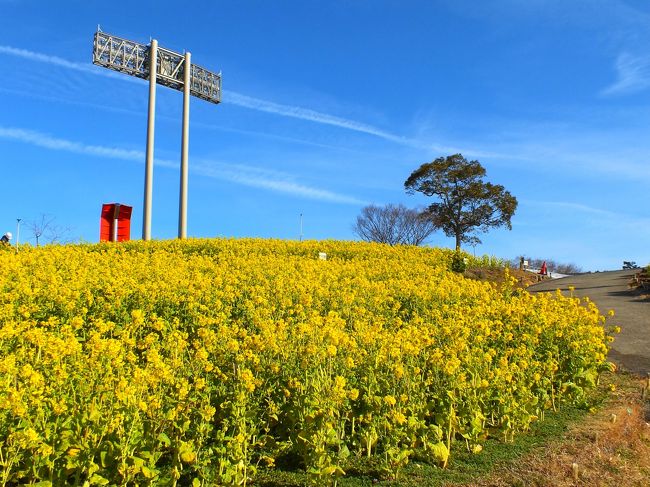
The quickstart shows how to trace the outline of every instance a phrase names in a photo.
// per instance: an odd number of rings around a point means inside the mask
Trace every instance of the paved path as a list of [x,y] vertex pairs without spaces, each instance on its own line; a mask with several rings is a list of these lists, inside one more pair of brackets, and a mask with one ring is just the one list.
[[544,281],[528,288],[530,292],[554,291],[559,288],[567,295],[569,286],[575,286],[574,295],[581,297],[588,296],[598,307],[602,314],[606,314],[609,309],[615,310],[615,317],[609,321],[621,327],[621,333],[616,337],[609,355],[610,359],[632,372],[643,375],[650,374],[650,300],[636,291],[629,289],[628,283],[636,271],[631,270],[584,274],[557,279]]

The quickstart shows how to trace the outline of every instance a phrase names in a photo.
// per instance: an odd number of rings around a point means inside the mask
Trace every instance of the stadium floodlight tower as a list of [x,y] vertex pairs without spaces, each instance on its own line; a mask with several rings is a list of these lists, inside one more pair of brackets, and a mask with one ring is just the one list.
[[221,73],[214,73],[190,62],[190,52],[178,53],[159,47],[157,40],[153,39],[149,46],[124,39],[103,32],[98,28],[94,38],[93,63],[111,69],[140,78],[149,80],[149,98],[147,132],[142,239],[151,240],[151,216],[153,173],[154,129],[156,93],[156,84],[160,84],[183,92],[183,113],[181,151],[181,165],[178,238],[186,238],[187,234],[188,147],[189,141],[189,103],[190,95],[217,104],[221,102]]

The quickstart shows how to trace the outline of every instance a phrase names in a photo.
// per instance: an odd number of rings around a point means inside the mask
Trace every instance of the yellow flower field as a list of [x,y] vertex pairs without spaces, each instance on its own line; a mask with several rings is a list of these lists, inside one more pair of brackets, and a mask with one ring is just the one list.
[[[344,242],[295,242],[264,240],[192,240],[180,241],[25,248],[18,253],[0,250],[0,485],[37,482],[41,485],[246,485],[260,469],[272,469],[278,460],[295,459],[317,484],[332,483],[343,474],[350,456],[375,457],[388,476],[394,476],[414,455],[444,467],[456,448],[468,448],[478,454],[488,435],[508,440],[544,415],[545,410],[581,400],[604,368],[609,336],[595,305],[559,295],[536,295],[466,279],[448,270],[454,253],[444,250]],[[327,252],[327,260],[318,259],[319,252]]]

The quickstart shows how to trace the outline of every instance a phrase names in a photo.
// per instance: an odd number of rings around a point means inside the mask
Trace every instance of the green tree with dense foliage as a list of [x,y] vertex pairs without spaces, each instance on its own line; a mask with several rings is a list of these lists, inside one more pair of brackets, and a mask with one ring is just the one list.
[[417,192],[439,199],[426,208],[425,212],[436,227],[444,231],[447,236],[455,238],[456,250],[460,249],[462,243],[468,242],[473,238],[478,238],[473,234],[487,232],[490,228],[504,226],[511,230],[511,219],[517,207],[517,199],[508,192],[503,186],[484,181],[486,170],[477,160],[469,161],[459,153],[445,157],[440,157],[431,162],[423,164],[411,174],[404,184],[409,195]]

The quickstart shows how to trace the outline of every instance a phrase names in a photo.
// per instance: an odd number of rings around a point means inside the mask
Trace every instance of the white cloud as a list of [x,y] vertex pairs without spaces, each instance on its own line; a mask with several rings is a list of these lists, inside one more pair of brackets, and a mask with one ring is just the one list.
[[560,201],[549,201],[525,200],[521,202],[526,205],[556,209],[564,212],[579,213],[591,216],[594,219],[589,221],[595,224],[601,225],[604,220],[608,221],[610,225],[624,225],[636,228],[646,228],[650,227],[650,218],[642,217],[616,212],[579,203]]
[[546,201],[528,200],[523,203],[535,206],[549,207],[558,208],[566,210],[576,211],[601,216],[606,216],[613,217],[618,215],[613,212],[578,203],[558,201]]
[[310,109],[298,106],[285,105],[244,95],[236,92],[224,90],[224,94],[223,102],[259,111],[300,119],[347,129],[376,136],[400,144],[418,147],[422,147],[422,143],[418,141],[404,137],[396,135],[373,126],[352,120],[320,112]]
[[450,154],[455,153],[462,153],[470,157],[495,156],[495,154],[454,147],[432,144],[419,139],[405,137],[394,134],[371,125],[298,106],[286,105],[251,97],[235,92],[223,90],[223,102],[255,110],[274,114],[342,128],[375,136],[397,144],[419,149]]
[[105,69],[101,69],[91,64],[81,63],[70,61],[63,58],[5,45],[0,45],[0,53],[22,58],[27,60],[44,63],[65,68],[91,74],[128,81],[141,83],[145,81],[132,77],[127,76],[111,71]]
[[650,88],[650,56],[634,56],[628,53],[621,53],[616,60],[617,81],[613,84],[606,88],[600,93],[603,95],[621,95],[638,92]]
[[367,203],[357,198],[326,190],[305,185],[294,181],[291,176],[275,172],[270,175],[269,171],[251,166],[234,165],[204,161],[193,166],[193,170],[197,173],[205,176],[228,181],[248,186],[255,187],[321,201],[357,205],[363,205]]
[[[223,90],[223,102],[263,112],[330,125],[372,135],[404,145],[423,146],[420,142],[390,133],[370,125],[301,107],[280,104],[231,91]],[[134,78],[88,64],[73,62],[62,58],[10,46],[0,45],[0,53],[22,58],[32,61],[39,62],[102,76],[114,77],[124,80],[134,79]]]
[[89,155],[135,161],[144,161],[144,155],[141,151],[133,150],[127,150],[102,146],[90,145],[54,137],[34,131],[0,126],[0,138],[11,139],[48,149],[57,150]]
[[88,72],[92,72],[95,70],[89,65],[69,61],[60,57],[48,55],[27,50],[4,45],[0,45],[0,53],[6,54],[30,60],[49,64],[71,69]]
[[[341,128],[374,136],[400,145],[439,152],[462,152],[468,155],[483,155],[477,152],[432,144],[421,140],[400,136],[365,123],[321,112],[303,107],[278,103],[253,97],[229,90],[224,90],[222,102],[258,111],[277,115]],[[44,63],[90,74],[113,78],[131,82],[142,83],[146,81],[99,67],[84,63],[73,62],[59,57],[4,45],[0,45],[0,54],[5,54],[26,59],[31,61]]]
[[[290,175],[251,166],[221,163],[208,160],[199,160],[199,164],[191,164],[190,168],[193,172],[202,176],[223,180],[243,185],[265,189],[294,196],[328,202],[357,205],[364,205],[364,201],[354,197],[299,183]],[[137,150],[127,150],[119,148],[86,144],[79,142],[55,137],[35,131],[17,128],[0,126],[0,138],[13,140],[52,150],[63,151],[93,156],[131,161],[142,163],[145,159],[144,152]],[[154,163],[158,166],[177,168],[179,164],[173,161],[156,158]]]

